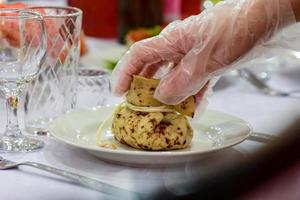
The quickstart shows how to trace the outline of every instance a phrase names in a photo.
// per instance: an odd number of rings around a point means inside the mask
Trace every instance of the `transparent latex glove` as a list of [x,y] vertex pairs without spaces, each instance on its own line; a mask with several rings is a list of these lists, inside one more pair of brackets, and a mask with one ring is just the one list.
[[129,88],[133,75],[138,74],[148,77],[152,77],[162,64],[168,62],[174,63],[173,67],[165,76],[161,77],[161,81],[155,92],[155,98],[166,104],[176,104],[188,97],[192,95],[200,96],[201,99],[210,79],[228,70],[233,63],[243,57],[243,61],[247,61],[247,57],[251,60],[251,50],[264,42],[280,29],[289,24],[295,22],[294,14],[291,6],[289,0],[230,0],[221,3],[210,9],[204,11],[199,15],[190,17],[182,21],[176,21],[168,25],[158,36],[135,43],[122,58],[117,65],[112,76],[112,85],[114,93],[118,95],[124,94]]

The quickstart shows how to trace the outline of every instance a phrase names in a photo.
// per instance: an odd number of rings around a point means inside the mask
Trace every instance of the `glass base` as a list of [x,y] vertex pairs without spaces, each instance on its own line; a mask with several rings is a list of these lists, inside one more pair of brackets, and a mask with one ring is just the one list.
[[49,123],[54,119],[50,118],[44,118],[42,119],[32,120],[28,120],[28,122],[25,118],[25,129],[28,134],[35,136],[50,136],[50,132],[48,131],[48,127]]
[[2,136],[4,137],[0,138],[0,152],[27,152],[36,150],[41,148],[44,146],[44,142],[33,138],[22,136],[18,137],[10,136]]
[[25,129],[28,134],[32,134],[34,136],[50,136],[50,133],[47,128],[43,128],[35,127],[25,126]]

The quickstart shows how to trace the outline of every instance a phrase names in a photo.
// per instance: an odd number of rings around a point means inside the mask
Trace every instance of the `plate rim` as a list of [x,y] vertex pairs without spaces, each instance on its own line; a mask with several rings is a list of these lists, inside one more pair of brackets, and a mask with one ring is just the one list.
[[[97,147],[91,147],[85,146],[68,141],[54,132],[57,132],[53,130],[53,124],[54,124],[61,119],[73,113],[97,111],[103,107],[108,108],[114,108],[116,105],[108,105],[110,106],[104,105],[106,106],[99,106],[91,108],[77,110],[71,111],[53,120],[49,125],[49,129],[50,135],[54,137],[55,139],[59,141],[75,147],[90,151],[96,151],[99,153],[107,153],[119,155],[121,154],[125,154],[129,156],[166,156],[189,156],[201,154],[206,154],[222,150],[239,144],[246,140],[252,133],[253,129],[249,123],[242,119],[234,115],[228,114],[224,112],[211,109],[208,109],[204,112],[210,111],[223,114],[237,119],[242,122],[246,125],[248,129],[248,133],[241,139],[235,142],[229,144],[214,148],[202,151],[179,151],[175,150],[161,151],[149,151],[136,149],[132,150],[123,150],[113,149],[101,147],[97,145]],[[96,132],[95,134],[95,140],[96,138]]]

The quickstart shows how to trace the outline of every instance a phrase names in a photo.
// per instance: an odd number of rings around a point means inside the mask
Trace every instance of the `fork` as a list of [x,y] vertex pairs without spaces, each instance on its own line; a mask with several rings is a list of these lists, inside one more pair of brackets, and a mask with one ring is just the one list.
[[68,171],[56,168],[46,165],[40,163],[32,162],[22,162],[18,163],[5,159],[0,156],[0,170],[5,170],[19,167],[20,165],[24,165],[29,166],[43,170],[51,173],[57,175],[67,178],[77,183],[92,189],[95,190],[120,198],[125,199],[139,199],[139,194],[135,192],[133,192],[117,187],[99,181],[85,176]]
[[263,143],[268,143],[272,142],[277,139],[277,136],[274,136],[269,134],[254,132],[248,137],[248,140],[250,140]]
[[237,70],[240,77],[246,80],[254,86],[261,92],[265,94],[273,96],[288,97],[300,98],[300,91],[295,91],[287,92],[278,90],[273,88],[268,85],[262,80],[249,70],[245,68]]

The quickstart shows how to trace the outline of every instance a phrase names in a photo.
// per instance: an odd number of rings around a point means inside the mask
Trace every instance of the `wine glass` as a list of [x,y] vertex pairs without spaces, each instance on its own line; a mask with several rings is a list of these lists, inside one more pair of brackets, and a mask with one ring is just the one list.
[[6,98],[7,114],[7,123],[5,131],[0,139],[0,151],[9,152],[25,152],[34,150],[43,147],[43,141],[24,136],[20,129],[18,119],[18,105],[19,99],[26,84],[33,80],[37,75],[45,57],[47,43],[46,42],[46,35],[44,29],[44,24],[43,17],[38,13],[28,10],[0,9],[0,87],[1,95]]
[[80,35],[81,31],[82,11],[76,8],[70,7],[43,6],[41,7],[30,7],[30,9],[40,13],[43,17],[47,34],[47,56],[36,79],[29,84],[25,92],[24,105],[24,124],[26,132],[33,135],[49,135],[49,131],[48,126],[50,122],[59,116],[72,109],[76,106],[76,98],[77,76],[78,66],[80,51],[80,44],[82,39]]

